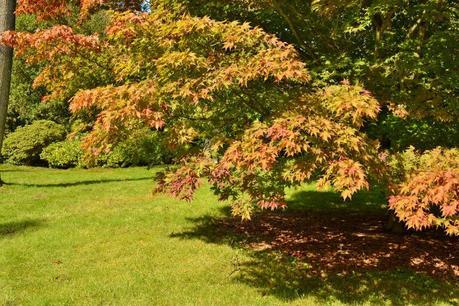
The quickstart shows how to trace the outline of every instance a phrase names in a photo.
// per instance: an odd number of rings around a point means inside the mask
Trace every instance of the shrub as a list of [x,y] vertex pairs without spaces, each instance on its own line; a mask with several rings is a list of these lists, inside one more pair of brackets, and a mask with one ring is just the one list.
[[130,137],[116,145],[110,153],[99,155],[97,159],[88,164],[84,157],[84,152],[81,146],[81,140],[77,138],[54,143],[47,147],[41,154],[41,158],[46,161],[50,167],[57,168],[84,167],[88,168],[97,166],[102,167],[117,167],[140,166],[161,164],[170,162],[172,158],[172,153],[164,146],[159,133],[150,131],[149,129],[144,129],[133,132]]
[[81,144],[80,140],[67,140],[55,143],[50,145],[44,149],[40,156],[43,160],[47,161],[49,166],[55,168],[68,168],[80,166],[83,166],[82,162],[83,152],[81,148]]
[[164,146],[160,135],[158,132],[154,132],[147,128],[132,133],[129,138],[116,145],[111,153],[106,156],[105,165],[109,167],[118,167],[137,166],[154,165],[166,163],[170,162],[172,158],[172,153]]
[[38,120],[27,126],[17,128],[16,131],[8,135],[5,140],[2,154],[8,163],[19,165],[32,165],[40,163],[40,155],[44,148],[54,142],[59,141],[64,139],[66,134],[65,129],[63,126],[51,121],[45,120]]

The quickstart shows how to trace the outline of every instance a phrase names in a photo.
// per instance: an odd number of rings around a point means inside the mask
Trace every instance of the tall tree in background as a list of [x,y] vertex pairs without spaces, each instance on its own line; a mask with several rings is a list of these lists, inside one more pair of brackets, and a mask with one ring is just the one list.
[[403,150],[412,145],[421,150],[431,149],[437,146],[459,147],[459,130],[456,118],[459,114],[458,76],[459,54],[458,47],[459,33],[458,29],[459,7],[457,1],[447,0],[398,1],[316,0],[312,1],[298,0],[285,1],[273,0],[176,0],[183,2],[194,15],[205,16],[219,20],[236,20],[250,23],[276,35],[283,41],[294,44],[310,71],[314,84],[321,87],[347,79],[352,83],[359,83],[374,94],[381,103],[382,108],[377,121],[367,132],[373,137],[381,140],[383,147],[395,151]]
[[[10,88],[12,67],[13,55],[13,50],[11,47],[0,45],[0,151],[2,146],[5,128],[6,119]],[[9,30],[14,30],[15,20],[14,12],[16,4],[16,0],[0,0],[0,33]],[[1,176],[0,178],[0,186],[2,183]]]

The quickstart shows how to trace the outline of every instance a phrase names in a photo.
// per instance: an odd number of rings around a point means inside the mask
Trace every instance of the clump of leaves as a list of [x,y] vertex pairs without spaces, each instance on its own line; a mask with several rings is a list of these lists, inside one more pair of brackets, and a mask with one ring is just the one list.
[[392,165],[395,170],[394,174],[398,182],[393,188],[393,194],[389,199],[389,206],[395,213],[400,220],[404,221],[409,228],[419,230],[436,227],[444,228],[449,235],[459,235],[459,149],[447,149],[437,148],[420,154],[412,147],[405,152],[396,156],[392,161]]
[[80,10],[80,17],[84,18],[95,8],[102,7],[125,10],[135,10],[139,11],[144,0],[83,0],[79,1],[73,0],[68,1],[58,0],[22,0],[18,2],[18,6],[16,12],[18,14],[35,14],[39,20],[48,20],[61,19],[72,14],[72,10],[74,6],[79,6]]

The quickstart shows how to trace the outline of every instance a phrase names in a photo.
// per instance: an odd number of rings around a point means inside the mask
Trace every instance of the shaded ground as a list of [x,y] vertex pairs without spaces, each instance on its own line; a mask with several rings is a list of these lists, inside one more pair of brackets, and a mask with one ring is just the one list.
[[[328,301],[331,296],[342,302],[355,303],[370,302],[379,303],[384,300],[392,304],[404,305],[408,303],[425,305],[440,301],[453,305],[459,305],[459,238],[446,237],[441,231],[398,235],[384,231],[385,212],[375,203],[377,199],[372,195],[365,195],[358,200],[360,207],[347,203],[343,203],[335,193],[306,191],[292,196],[291,204],[292,208],[284,212],[264,212],[257,215],[249,222],[242,222],[236,218],[229,217],[229,211],[226,218],[205,217],[194,219],[195,228],[172,236],[189,239],[197,238],[214,243],[227,243],[236,248],[240,247],[251,252],[251,261],[235,260],[234,273],[238,280],[259,287],[266,294],[274,294],[285,299],[292,299],[312,293]],[[322,207],[316,205],[319,199]]]
[[0,239],[7,236],[11,236],[26,230],[32,228],[40,226],[43,222],[40,220],[23,220],[21,221],[5,223],[0,223]]
[[222,220],[221,228],[241,235],[247,240],[249,246],[255,250],[270,250],[279,251],[286,255],[305,260],[310,266],[309,272],[316,275],[335,273],[349,274],[355,271],[371,270],[388,271],[397,268],[410,268],[415,271],[446,278],[459,278],[459,249],[457,238],[446,238],[437,233],[431,233],[419,235],[396,235],[384,232],[383,227],[384,220],[377,216],[366,216],[351,214],[342,216],[324,215],[311,215],[295,213],[274,214],[268,213],[256,217],[251,223],[243,223],[233,220]]

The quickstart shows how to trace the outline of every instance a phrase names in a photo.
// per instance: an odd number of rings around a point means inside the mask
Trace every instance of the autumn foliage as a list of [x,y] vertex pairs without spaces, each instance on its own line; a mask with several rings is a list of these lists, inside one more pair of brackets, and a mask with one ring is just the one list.
[[80,7],[80,16],[84,18],[89,14],[92,9],[105,6],[110,8],[128,10],[140,10],[143,1],[137,0],[124,0],[120,1],[116,0],[75,0],[71,1],[55,0],[19,0],[16,14],[32,14],[36,15],[38,19],[43,20],[58,19],[70,15],[74,7]]
[[402,176],[401,181],[395,188],[394,193],[389,200],[389,208],[395,211],[396,215],[407,224],[409,228],[420,230],[435,227],[445,228],[447,233],[451,235],[459,235],[459,151],[456,149],[444,150],[439,148],[420,154],[415,152],[414,148],[412,148],[394,159],[394,163],[400,172],[400,166],[405,168],[401,170]]
[[65,16],[70,14],[70,10],[68,4],[66,1],[58,0],[19,0],[16,12],[18,14],[34,14],[40,19],[49,19],[54,18],[60,16]]
[[[17,12],[34,14],[41,19],[54,19],[72,14],[76,6],[80,22],[95,10],[103,9],[110,21],[102,33],[86,33],[77,25],[72,26],[60,24],[31,33],[11,32],[3,33],[0,42],[15,47],[17,56],[25,58],[30,63],[41,63],[43,67],[34,84],[47,89],[44,101],[67,100],[74,115],[84,111],[97,114],[90,133],[85,137],[84,147],[89,159],[109,151],[134,130],[147,127],[161,132],[170,147],[182,153],[175,166],[160,174],[157,189],[190,201],[202,178],[206,177],[221,200],[231,200],[234,214],[247,220],[256,209],[273,209],[286,207],[285,188],[317,179],[320,187],[332,187],[346,199],[377,182],[391,187],[389,206],[410,228],[421,229],[437,226],[445,227],[448,234],[459,234],[459,172],[457,152],[436,149],[411,160],[437,160],[431,167],[419,162],[407,170],[405,161],[395,168],[396,160],[388,161],[381,152],[378,141],[370,139],[365,132],[368,123],[377,120],[382,104],[359,84],[352,85],[346,80],[334,85],[312,86],[310,74],[293,46],[282,41],[277,37],[247,23],[221,21],[192,16],[181,8],[159,5],[149,13],[140,12],[141,1],[113,1],[91,0],[70,2],[57,0],[21,0]],[[324,15],[333,14],[339,7],[328,5]],[[325,1],[313,1],[318,8]]]
[[300,97],[295,111],[288,112],[268,123],[255,122],[245,133],[240,140],[232,142],[211,174],[211,180],[214,184],[215,189],[223,199],[232,198],[237,204],[234,208],[234,212],[248,219],[253,208],[252,204],[256,203],[259,207],[272,209],[285,206],[284,190],[285,186],[297,186],[318,177],[320,186],[332,186],[341,193],[344,199],[350,198],[357,191],[369,188],[370,176],[377,176],[379,171],[378,144],[369,140],[359,130],[364,119],[375,118],[379,110],[378,102],[359,86],[342,85],[332,86],[322,91]]

